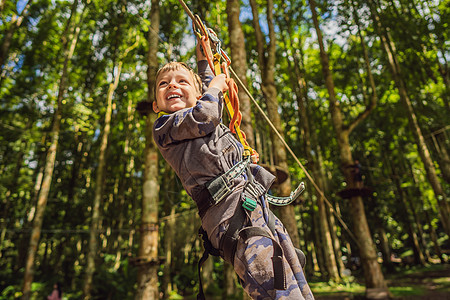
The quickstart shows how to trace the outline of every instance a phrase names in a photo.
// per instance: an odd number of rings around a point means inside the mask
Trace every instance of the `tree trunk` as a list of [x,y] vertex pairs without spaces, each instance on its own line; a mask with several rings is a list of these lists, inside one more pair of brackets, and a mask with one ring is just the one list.
[[125,208],[127,207],[126,202],[126,188],[131,185],[130,178],[134,163],[134,158],[130,156],[130,135],[132,131],[134,121],[133,106],[133,100],[131,97],[128,99],[127,110],[127,116],[125,134],[125,139],[123,153],[124,158],[122,174],[120,181],[117,196],[118,194],[118,203],[119,201],[118,209],[119,213],[117,225],[118,233],[117,238],[114,242],[114,246],[116,249],[116,255],[114,267],[116,271],[119,269],[122,255],[122,250],[121,244],[123,240],[122,231],[124,221],[126,212]]
[[[279,133],[283,135],[280,116],[278,110],[277,90],[276,90],[274,74],[275,70],[276,39],[274,30],[273,13],[274,8],[272,0],[267,0],[267,22],[269,30],[269,43],[267,46],[267,57],[265,49],[263,34],[259,24],[258,8],[255,0],[250,0],[250,4],[252,9],[254,29],[257,41],[258,61],[261,72],[262,82],[261,87],[267,106],[267,112],[271,121]],[[287,230],[295,247],[299,247],[300,243],[293,205],[289,205],[279,208],[280,218]],[[274,150],[274,154],[275,164],[288,172],[287,156],[285,147],[275,134],[271,132],[272,145]],[[281,196],[289,196],[291,191],[291,180],[289,174],[287,180],[280,185],[278,191]]]
[[[91,299],[91,292],[93,277],[95,270],[95,260],[97,256],[98,240],[99,231],[101,226],[101,219],[100,206],[103,196],[103,186],[105,175],[106,159],[108,144],[108,140],[111,128],[112,102],[113,96],[119,82],[122,64],[122,62],[119,62],[116,74],[112,74],[113,80],[109,85],[107,96],[107,102],[104,122],[101,141],[100,144],[100,151],[98,161],[98,165],[96,173],[94,198],[92,206],[92,214],[89,238],[89,244],[87,258],[87,263],[83,289],[83,299]],[[116,69],[116,66],[113,66],[113,73]]]
[[[325,82],[328,92],[332,123],[336,133],[340,156],[340,160],[343,167],[343,171],[346,181],[351,188],[355,186],[353,174],[348,166],[354,165],[352,157],[351,148],[349,141],[349,135],[352,129],[356,126],[356,121],[360,122],[364,117],[355,119],[352,125],[345,127],[344,126],[340,105],[335,96],[334,83],[329,65],[328,56],[325,50],[321,32],[318,21],[315,2],[314,0],[310,0],[309,3],[313,18],[314,26],[317,34],[320,51],[320,57],[322,65],[322,70],[325,78]],[[360,196],[350,198],[351,215],[353,219],[354,231],[358,244],[360,252],[361,260],[363,266],[366,286],[367,289],[376,288],[386,289],[386,283],[380,266],[377,261],[377,256],[376,251],[368,225],[363,202]]]
[[[429,211],[432,207],[432,205],[426,197],[420,197],[418,198],[423,199],[423,203],[419,203],[419,206],[423,207],[427,207],[429,208],[424,210],[424,214],[426,219],[426,223],[430,229],[430,236],[437,255],[441,261],[444,261],[442,256],[442,252],[440,248],[435,229],[436,225],[435,223],[431,222],[429,215]],[[406,167],[406,172],[412,180],[413,184],[413,190],[408,193],[410,197],[422,194],[419,188],[419,184],[413,171],[411,163],[402,156],[399,157],[402,158],[402,164],[405,169]],[[412,198],[417,198],[416,196]]]
[[379,237],[380,243],[380,250],[382,253],[383,261],[383,265],[389,273],[390,272],[394,270],[393,262],[392,264],[391,257],[392,253],[388,238],[384,226],[382,226],[377,229]]
[[164,293],[164,299],[170,299],[170,294],[173,290],[172,285],[171,273],[172,269],[172,258],[173,254],[172,253],[174,234],[176,226],[175,221],[175,208],[177,207],[170,202],[171,207],[169,209],[168,207],[169,213],[165,215],[169,216],[166,221],[164,236],[164,247],[165,253],[164,270],[162,284],[162,289]]
[[442,251],[440,247],[437,234],[433,224],[430,218],[428,210],[425,210],[424,212],[426,220],[426,222],[428,225],[430,229],[430,235],[434,248],[436,257],[437,256],[441,263],[445,261]]
[[[286,50],[288,54],[294,62],[293,66],[291,60],[287,59],[288,65],[291,73],[296,75],[291,77],[292,83],[295,90],[298,106],[298,112],[303,134],[304,150],[309,167],[312,171],[316,182],[320,189],[324,190],[324,179],[319,169],[320,168],[312,154],[311,132],[309,122],[309,117],[307,111],[307,84],[305,79],[302,75],[300,68],[303,65],[295,53],[291,53],[290,49],[293,49],[291,38],[293,36],[291,30],[288,13],[285,13],[283,18],[286,26],[279,22],[281,28],[285,27],[285,30],[288,38],[284,41],[287,46]],[[318,219],[320,226],[319,231],[322,242],[324,263],[327,279],[337,282],[341,281],[336,262],[336,259],[333,247],[333,240],[331,234],[327,216],[328,209],[322,196],[316,191],[317,202],[319,215]]]
[[390,167],[398,195],[401,201],[402,205],[403,216],[402,221],[406,223],[406,227],[408,228],[409,239],[411,244],[411,248],[413,249],[414,257],[416,264],[420,264],[425,265],[425,260],[419,244],[415,228],[414,229],[413,223],[410,217],[410,212],[407,205],[406,195],[404,189],[402,189],[400,180],[398,175],[394,166],[390,166]]
[[[128,53],[138,45],[138,35],[134,44],[125,49],[123,53],[119,56],[117,65],[113,64],[112,71],[112,81],[109,85],[107,93],[107,103],[104,122],[99,154],[98,165],[95,183],[95,191],[93,203],[91,225],[89,239],[89,245],[86,270],[83,291],[84,299],[91,299],[91,292],[93,277],[95,270],[95,259],[97,256],[98,241],[97,239],[98,233],[101,227],[101,215],[100,206],[103,196],[103,186],[105,177],[106,165],[106,157],[108,146],[108,141],[111,128],[112,104],[113,97],[119,83],[124,58],[128,55]],[[120,36],[118,34],[116,37],[119,42]]]
[[425,239],[424,233],[422,225],[421,219],[417,213],[413,202],[414,197],[411,195],[405,199],[407,203],[405,204],[409,205],[409,209],[410,209],[413,217],[414,223],[415,228],[417,228],[417,235],[419,240],[422,246],[418,249],[423,253],[424,259],[424,260],[420,262],[423,266],[427,263],[425,262],[431,262],[431,259],[427,241]]
[[444,192],[438,177],[429,151],[420,127],[410,99],[407,92],[405,84],[403,80],[399,64],[395,55],[393,42],[382,28],[378,14],[373,2],[373,0],[370,0],[369,3],[372,17],[388,59],[393,79],[398,90],[401,101],[405,107],[410,127],[412,131],[418,150],[420,156],[425,168],[428,180],[432,187],[438,203],[440,218],[446,234],[450,236],[450,209]]
[[[148,263],[140,265],[138,271],[138,287],[136,299],[143,299],[150,300],[159,299],[158,278],[157,272],[159,263],[158,258],[158,195],[159,191],[158,176],[158,155],[156,146],[153,140],[152,131],[154,121],[156,116],[150,112],[146,119],[146,126],[145,130],[146,138],[145,155],[144,159],[145,163],[143,189],[140,244],[138,253],[139,257]],[[148,93],[147,100],[150,102],[155,101],[154,96],[151,92],[156,84],[156,74],[158,67],[157,50],[158,52],[158,39],[160,19],[159,10],[159,0],[152,0],[151,4],[150,19],[151,27],[148,33],[148,69],[147,73]]]
[[[31,285],[33,281],[35,260],[40,238],[45,209],[47,204],[49,191],[50,189],[55,162],[59,138],[62,114],[62,100],[66,91],[68,76],[68,71],[69,63],[73,55],[78,38],[80,28],[78,24],[63,45],[62,49],[64,49],[62,70],[61,74],[56,102],[56,108],[53,120],[51,132],[51,144],[47,152],[42,184],[40,189],[34,216],[31,234],[27,256],[24,275],[23,287],[22,291],[23,293],[22,300],[28,300],[31,295]],[[76,14],[76,6],[75,3],[70,14]]]
[[449,140],[446,131],[450,126],[447,126],[430,134],[429,136],[433,143],[434,147],[436,151],[436,155],[435,156],[441,171],[442,177],[446,182],[450,184],[450,156],[448,150],[449,145]]
[[[240,15],[240,0],[227,0],[226,10],[227,14],[228,29],[231,53],[231,60],[233,68],[236,74],[242,82],[244,86],[248,88],[247,75],[247,58],[245,46],[245,40],[244,35],[239,17]],[[247,141],[251,147],[258,151],[262,149],[256,148],[252,122],[251,103],[250,98],[243,88],[239,87],[238,91],[239,107],[242,114],[242,118],[241,127],[246,136]],[[224,299],[228,299],[236,294],[236,274],[233,267],[224,261],[224,287],[222,297]]]
[[[227,0],[227,6],[226,8],[228,24],[228,30],[230,38],[231,60],[233,68],[235,72],[246,87],[248,87],[247,78],[247,61],[244,36],[241,23],[239,19],[240,13],[240,0]],[[242,121],[241,126],[246,135],[246,139],[251,147],[254,147],[255,142],[252,123],[250,99],[246,92],[242,88],[238,88],[238,93],[240,108],[242,115]]]

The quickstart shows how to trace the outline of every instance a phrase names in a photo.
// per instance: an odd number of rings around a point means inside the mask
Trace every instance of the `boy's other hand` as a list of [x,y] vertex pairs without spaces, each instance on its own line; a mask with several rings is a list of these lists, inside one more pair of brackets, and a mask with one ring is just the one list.
[[203,50],[200,42],[198,38],[197,37],[196,51],[197,61],[207,60],[207,57],[205,55],[204,50]]
[[227,91],[228,90],[228,86],[226,82],[226,78],[225,74],[219,74],[212,79],[209,85],[209,88],[213,87],[217,88],[223,92]]

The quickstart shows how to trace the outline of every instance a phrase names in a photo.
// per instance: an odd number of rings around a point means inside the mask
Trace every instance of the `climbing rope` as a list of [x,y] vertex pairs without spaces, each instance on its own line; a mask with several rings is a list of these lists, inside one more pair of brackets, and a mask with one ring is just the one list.
[[[268,124],[303,171],[319,195],[325,202],[352,240],[360,247],[360,243],[338,213],[309,173],[289,146],[272,122],[234,71],[231,66],[231,61],[223,49],[221,49],[220,41],[214,31],[206,27],[199,17],[193,14],[183,0],[178,0],[190,18],[192,19],[194,32],[200,40],[205,55],[211,68],[216,76],[222,72],[226,74],[230,92],[233,96],[233,103],[235,107],[230,103],[231,100],[225,94],[225,100],[228,113],[231,119],[235,123],[230,123],[230,130],[236,133],[245,150],[255,155],[256,151],[250,148],[245,138],[245,134],[239,128],[242,116],[239,110],[239,101],[237,97],[237,86],[233,79],[229,77],[229,70],[255,105]],[[210,40],[216,48],[213,54],[210,44]],[[223,58],[225,60],[221,65],[220,60]]]
[[234,80],[230,76],[228,67],[229,68],[231,61],[226,53],[221,47],[221,42],[216,33],[210,28],[206,27],[198,15],[194,15],[183,1],[179,0],[184,9],[192,20],[193,31],[199,41],[202,50],[206,58],[211,69],[215,75],[225,74],[228,87],[228,91],[224,95],[225,106],[230,119],[229,127],[232,133],[236,135],[239,141],[244,147],[243,157],[245,158],[251,156],[252,162],[257,163],[259,159],[259,155],[255,150],[251,148],[246,139],[246,135],[240,128],[242,117],[242,115],[239,109],[238,88]]

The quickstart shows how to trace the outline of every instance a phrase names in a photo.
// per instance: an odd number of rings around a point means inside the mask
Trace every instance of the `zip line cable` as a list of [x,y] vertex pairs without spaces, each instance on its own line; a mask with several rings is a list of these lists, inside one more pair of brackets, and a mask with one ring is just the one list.
[[[333,206],[327,198],[303,165],[284,139],[275,126],[271,121],[264,111],[257,102],[232,68],[229,64],[228,68],[243,89],[250,98],[271,128],[281,141],[290,154],[291,154],[298,165],[299,165],[318,193],[320,197],[322,197],[344,229],[360,248],[360,244],[352,232],[345,223],[340,216],[336,211]],[[190,10],[183,0],[178,0],[190,18],[197,24],[198,20]]]

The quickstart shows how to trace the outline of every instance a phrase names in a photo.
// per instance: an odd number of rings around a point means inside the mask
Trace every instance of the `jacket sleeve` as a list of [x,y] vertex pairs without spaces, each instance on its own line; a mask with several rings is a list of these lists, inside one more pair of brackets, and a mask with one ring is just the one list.
[[205,136],[214,131],[216,126],[221,122],[223,102],[223,94],[218,88],[209,88],[203,96],[199,99],[194,107],[182,109],[174,113],[160,116],[155,122],[153,129],[154,139],[159,147],[165,147],[171,144],[180,142],[186,140],[193,139]]

